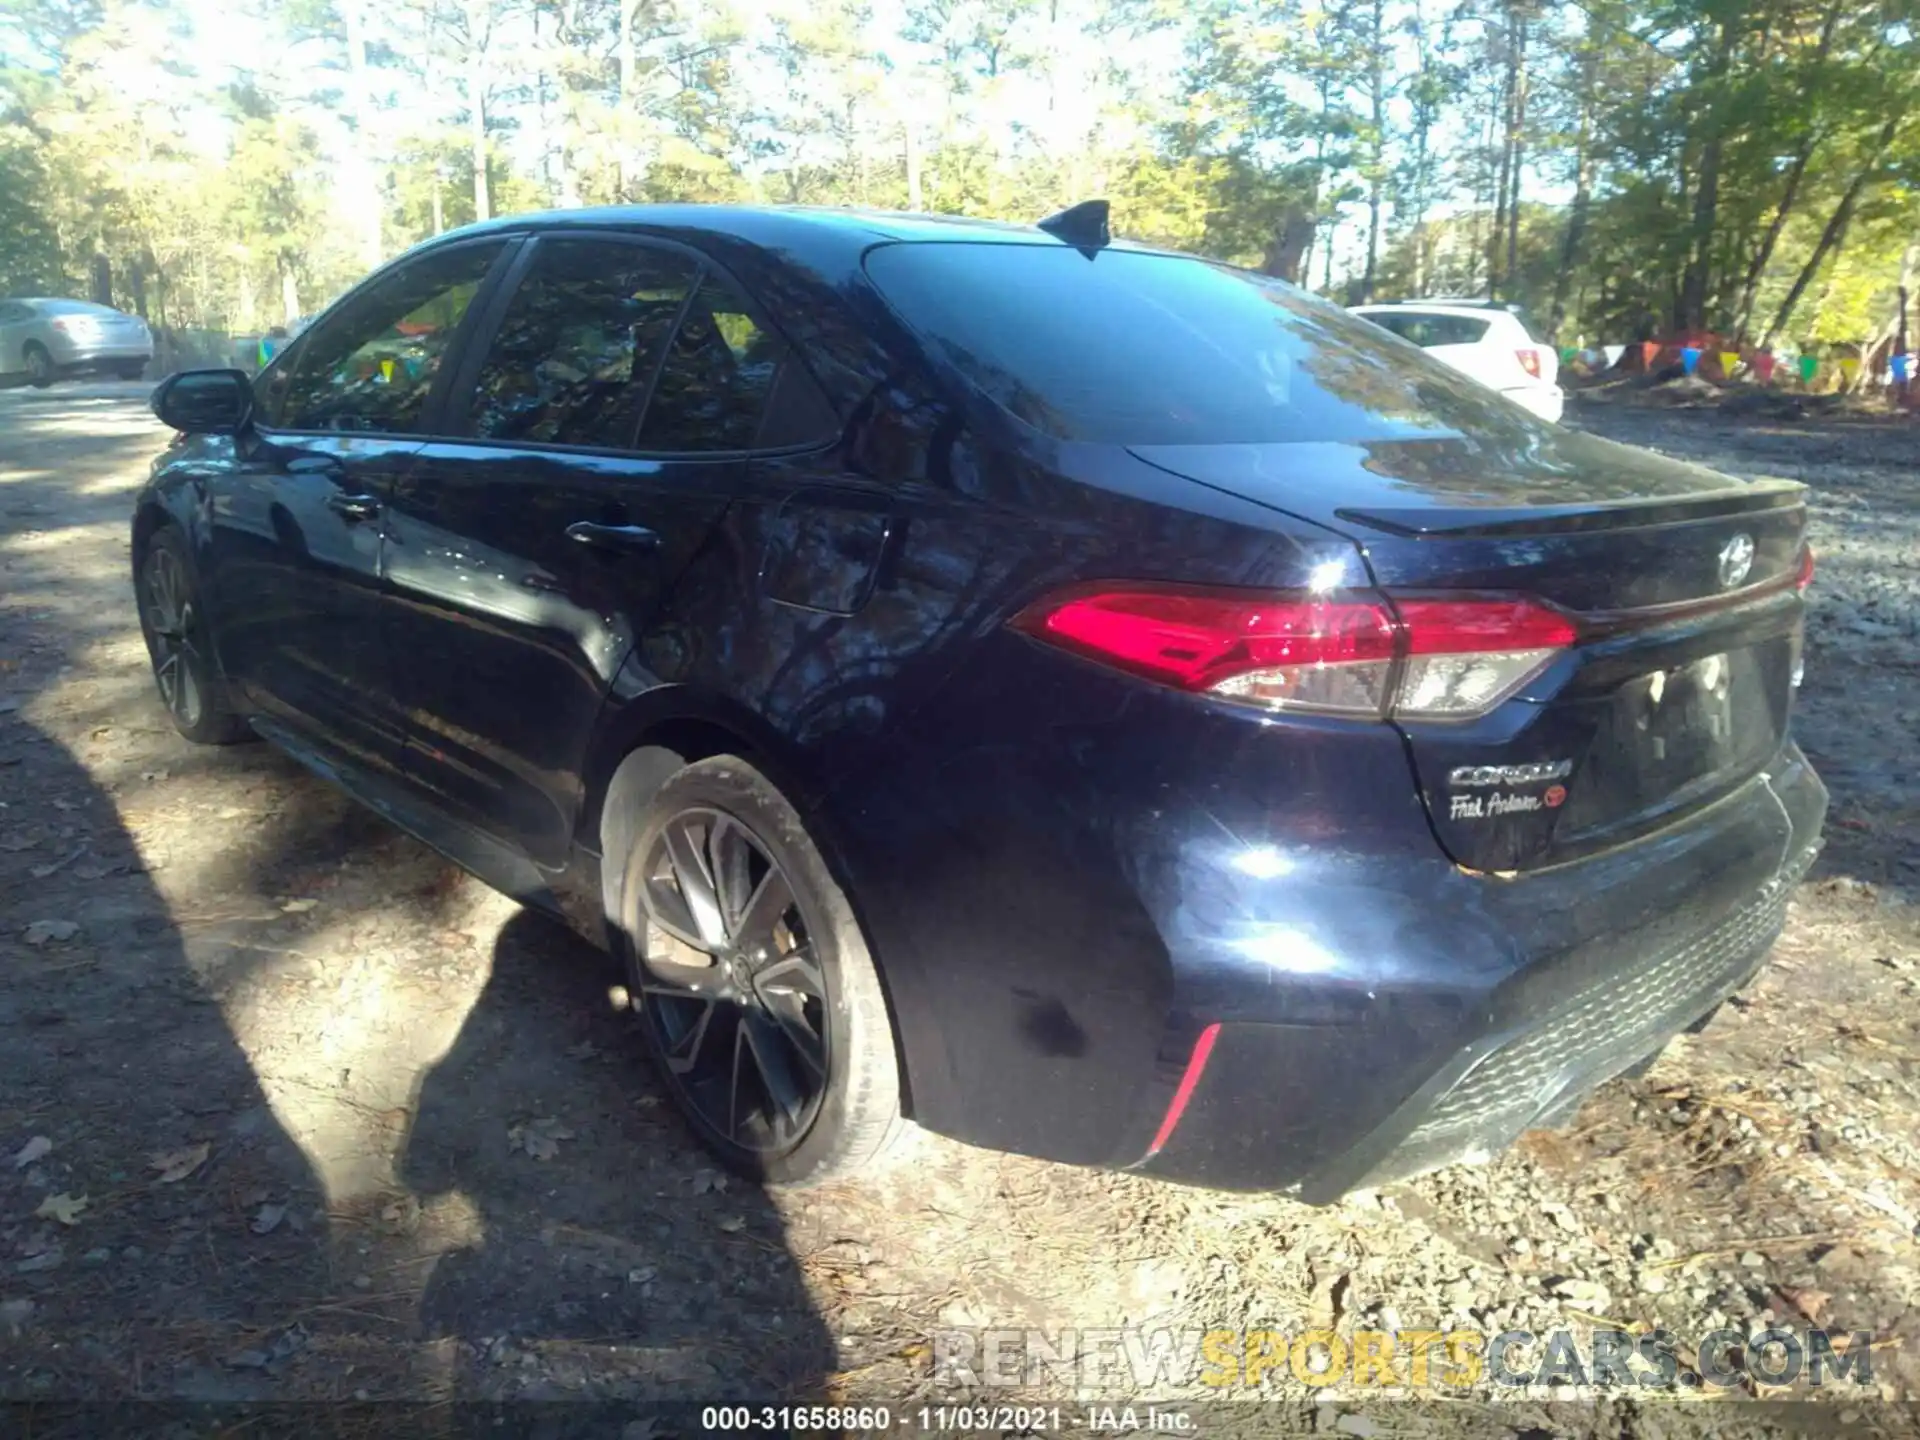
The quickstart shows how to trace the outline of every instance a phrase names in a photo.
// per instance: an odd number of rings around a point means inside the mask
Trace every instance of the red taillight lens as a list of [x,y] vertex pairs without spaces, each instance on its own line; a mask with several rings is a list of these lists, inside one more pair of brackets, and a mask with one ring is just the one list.
[[1536,348],[1519,348],[1515,353],[1519,362],[1529,375],[1537,379],[1542,377],[1542,363],[1540,353]]
[[1269,709],[1381,717],[1463,719],[1484,713],[1511,696],[1576,636],[1573,625],[1558,612],[1526,599],[1399,600],[1397,617],[1383,602],[1300,595],[1139,588],[1082,590],[1051,598],[1017,616],[1014,627],[1043,641],[1175,688]]
[[1796,589],[1805,590],[1810,586],[1815,576],[1815,563],[1813,551],[1810,544],[1803,548],[1799,570],[1796,579]]

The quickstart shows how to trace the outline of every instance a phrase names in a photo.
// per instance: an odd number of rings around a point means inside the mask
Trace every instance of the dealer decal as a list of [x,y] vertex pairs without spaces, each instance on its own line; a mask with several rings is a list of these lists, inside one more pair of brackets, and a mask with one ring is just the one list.
[[1547,781],[1557,782],[1571,774],[1571,761],[1561,760],[1512,765],[1463,766],[1454,768],[1447,777],[1452,790],[1478,790],[1492,793],[1450,795],[1448,819],[1458,821],[1470,821],[1558,808],[1567,798],[1566,786],[1554,782],[1538,794],[1512,788],[1534,785]]

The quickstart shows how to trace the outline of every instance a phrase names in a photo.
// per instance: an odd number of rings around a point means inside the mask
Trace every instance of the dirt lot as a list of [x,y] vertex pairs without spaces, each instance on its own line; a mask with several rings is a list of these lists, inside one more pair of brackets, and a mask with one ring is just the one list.
[[[630,1038],[609,961],[481,887],[262,746],[200,751],[175,738],[154,698],[127,585],[127,503],[161,437],[136,385],[0,392],[0,1396],[208,1399],[800,1397],[963,1398],[929,1363],[932,1331],[981,1326],[1548,1330],[1611,1321],[1689,1336],[1773,1322],[1876,1332],[1873,1384],[1819,1392],[1844,1404],[1920,1391],[1920,475],[1920,425],[1784,421],[1594,405],[1576,423],[1745,474],[1786,474],[1814,485],[1819,566],[1800,734],[1834,792],[1831,842],[1760,982],[1644,1077],[1603,1091],[1567,1133],[1531,1137],[1519,1154],[1320,1211],[1269,1198],[1218,1195],[969,1151],[923,1137],[901,1172],[877,1186],[773,1197],[721,1178],[680,1130]],[[1355,1435],[1394,1427],[1324,1407],[1356,1392],[1304,1386],[1282,1365],[1266,1381],[1289,1415]],[[1612,1435],[1668,1433],[1681,1413],[1641,1399],[1550,1426]],[[1529,1430],[1527,1403],[1582,1391],[1539,1387],[1525,1397],[1477,1386],[1499,1429]],[[1162,1382],[1139,1397],[1196,1394]]]

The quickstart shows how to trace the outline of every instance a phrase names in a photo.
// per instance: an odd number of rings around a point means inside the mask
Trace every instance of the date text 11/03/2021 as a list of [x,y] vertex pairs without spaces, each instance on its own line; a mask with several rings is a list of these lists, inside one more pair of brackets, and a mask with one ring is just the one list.
[[826,1433],[874,1435],[895,1431],[932,1434],[991,1433],[1037,1435],[1073,1430],[1104,1433],[1190,1434],[1199,1429],[1189,1410],[1177,1406],[1115,1404],[1060,1406],[965,1404],[904,1407],[897,1411],[887,1406],[713,1406],[702,1409],[701,1423],[708,1432]]

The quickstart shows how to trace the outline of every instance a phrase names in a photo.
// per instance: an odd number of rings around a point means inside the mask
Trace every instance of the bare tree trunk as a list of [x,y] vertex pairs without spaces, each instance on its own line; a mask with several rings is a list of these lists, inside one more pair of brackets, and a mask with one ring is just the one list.
[[1548,323],[1549,333],[1557,337],[1565,320],[1570,286],[1577,267],[1590,209],[1593,174],[1592,143],[1592,95],[1595,78],[1590,66],[1583,78],[1576,145],[1576,188],[1571,203],[1557,271]]
[[1374,295],[1380,239],[1386,116],[1384,0],[1373,0],[1370,25],[1370,57],[1368,69],[1372,132],[1368,185],[1368,224],[1365,262],[1358,295],[1359,303],[1371,301]]
[[624,133],[631,122],[636,78],[636,54],[634,30],[635,9],[643,0],[619,0],[618,42],[619,119],[621,132],[616,136],[618,201],[627,202],[632,200],[633,170],[628,134]]
[[1742,343],[1747,337],[1759,287],[1780,235],[1794,207],[1802,180],[1819,137],[1811,133],[1791,162],[1781,199],[1749,264],[1743,283],[1735,324],[1736,336]]
[[1505,277],[1509,292],[1513,291],[1518,274],[1518,243],[1527,95],[1526,49],[1528,26],[1526,14],[1516,9],[1514,46],[1512,120],[1509,142],[1511,152],[1510,191],[1507,210],[1506,264]]
[[476,221],[491,219],[491,207],[486,136],[486,72],[483,22],[487,0],[467,0],[468,42],[466,65],[469,141],[473,174],[473,195]]
[[1289,203],[1282,215],[1280,224],[1268,248],[1262,267],[1264,273],[1291,283],[1304,284],[1307,279],[1307,263],[1317,227],[1314,214],[1318,192],[1313,196]]
[[284,323],[290,328],[298,319],[301,312],[296,277],[290,261],[284,255],[278,262]]
[[[1708,132],[1703,145],[1697,184],[1694,190],[1688,260],[1682,279],[1676,319],[1683,332],[1706,329],[1706,309],[1712,280],[1713,233],[1717,219],[1718,187],[1727,100],[1716,85],[1710,96],[1707,114]],[[1724,79],[1731,65],[1733,52],[1740,33],[1735,24],[1724,20],[1709,74],[1714,81]]]
[[1512,153],[1512,122],[1514,91],[1517,78],[1515,67],[1516,57],[1509,32],[1508,41],[1509,55],[1506,79],[1500,94],[1500,121],[1495,127],[1500,133],[1500,153],[1496,174],[1495,199],[1492,232],[1489,238],[1487,261],[1489,298],[1498,299],[1502,279],[1500,261],[1506,229],[1506,208]]
[[1843,242],[1860,195],[1876,170],[1898,130],[1901,116],[1897,113],[1883,127],[1866,163],[1853,179],[1827,224],[1813,252],[1797,277],[1761,342],[1761,349],[1769,349],[1780,331],[1788,324],[1807,287],[1815,277],[1829,252],[1837,250]]
[[921,155],[917,128],[913,117],[909,116],[903,123],[906,177],[909,210],[917,212],[923,210]]
[[377,170],[374,160],[374,121],[371,95],[363,0],[342,0],[341,9],[345,25],[350,94],[350,108],[354,124],[350,161],[350,180],[359,207],[361,263],[370,270],[378,266],[384,255],[381,200]]
[[[1780,201],[1750,262],[1743,282],[1735,326],[1737,341],[1746,341],[1760,283],[1780,236],[1797,200],[1799,189],[1812,155],[1823,135],[1818,127],[1810,129],[1790,164]],[[1828,56],[1843,6],[1837,3],[1827,12],[1811,62],[1814,67],[1820,66]]]

